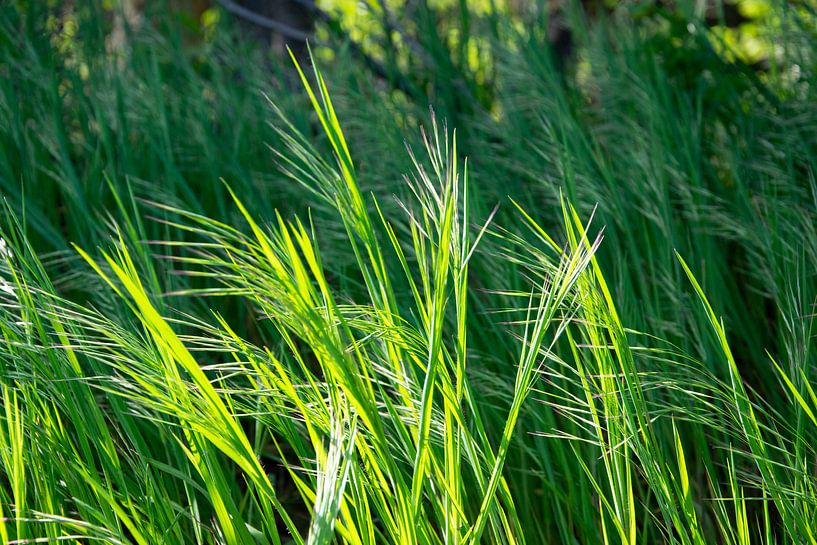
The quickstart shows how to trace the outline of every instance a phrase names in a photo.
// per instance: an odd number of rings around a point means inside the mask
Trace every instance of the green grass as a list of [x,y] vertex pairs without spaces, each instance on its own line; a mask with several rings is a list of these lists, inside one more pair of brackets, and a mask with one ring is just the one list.
[[[105,50],[111,15],[99,2],[58,11],[35,3],[0,5],[0,190],[3,194],[0,267],[0,543],[223,544],[333,543],[817,544],[817,375],[813,329],[817,299],[817,50],[810,9],[777,5],[769,37],[779,48],[762,74],[725,54],[715,34],[681,11],[640,18],[618,11],[596,25],[572,16],[577,56],[564,66],[550,55],[543,36],[547,21],[535,19],[522,29],[509,16],[469,14],[468,31],[490,51],[490,82],[468,68],[463,52],[437,36],[434,73],[418,77],[419,99],[376,81],[342,43],[316,49],[316,69],[263,53],[238,39],[230,22],[198,40],[175,19],[157,14],[115,52]],[[478,98],[463,107],[463,85]],[[422,101],[440,100],[435,116]]]

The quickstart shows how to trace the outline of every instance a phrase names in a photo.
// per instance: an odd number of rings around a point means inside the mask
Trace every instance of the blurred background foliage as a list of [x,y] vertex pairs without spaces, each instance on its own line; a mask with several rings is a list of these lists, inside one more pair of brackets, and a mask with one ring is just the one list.
[[[15,0],[18,11],[48,11],[47,27],[62,54],[71,52],[85,10],[100,15],[90,22],[108,21],[95,32],[106,41],[109,51],[123,41],[125,33],[141,25],[142,19],[168,16],[187,29],[186,44],[214,43],[219,32],[239,24],[242,35],[252,37],[281,55],[286,43],[302,55],[304,43],[309,39],[321,59],[332,59],[337,43],[345,43],[380,77],[385,77],[398,91],[425,97],[432,103],[457,99],[445,95],[450,86],[489,109],[493,106],[497,41],[510,45],[520,33],[550,43],[561,63],[582,70],[582,55],[575,34],[578,25],[603,25],[613,21],[634,26],[638,31],[649,35],[667,58],[695,56],[690,36],[695,34],[697,25],[706,25],[714,52],[730,61],[738,61],[752,67],[763,78],[765,73],[787,71],[793,83],[798,79],[799,65],[786,64],[787,48],[796,48],[798,44],[778,39],[789,32],[795,19],[797,28],[815,28],[815,4],[807,0],[780,2],[777,10],[775,0],[697,0],[693,1],[629,0],[183,0],[97,0],[87,3],[56,0],[37,2]],[[457,108],[466,108],[466,101],[460,99]],[[77,57],[81,70],[88,70]],[[83,37],[87,47],[94,46]]]
[[[489,208],[508,194],[525,195],[536,208],[553,201],[561,187],[581,209],[601,203],[613,224],[627,217],[626,191],[609,195],[599,186],[631,180],[633,194],[642,194],[656,165],[632,173],[632,161],[644,160],[626,139],[643,132],[641,146],[654,150],[667,138],[668,169],[684,151],[667,131],[684,111],[697,157],[707,158],[685,176],[722,199],[742,198],[743,157],[750,157],[754,148],[780,145],[763,132],[769,123],[790,149],[775,149],[777,167],[809,172],[805,159],[811,142],[807,110],[813,96],[815,9],[813,1],[697,1],[347,0],[88,0],[14,0],[0,5],[0,188],[31,230],[32,240],[51,253],[63,271],[70,271],[68,242],[95,244],[99,222],[79,220],[87,215],[116,213],[113,189],[238,222],[220,179],[227,179],[240,194],[262,195],[248,204],[266,216],[276,207],[298,213],[315,204],[290,180],[270,150],[282,150],[279,123],[270,102],[306,137],[325,146],[285,50],[287,44],[297,58],[306,59],[308,41],[331,82],[351,141],[355,141],[365,188],[382,195],[405,193],[402,177],[410,168],[402,143],[417,144],[419,126],[428,125],[431,104],[439,118],[458,128],[461,150],[472,159],[484,206]],[[588,172],[570,172],[569,158]],[[160,239],[164,233],[154,225],[150,234]],[[622,209],[601,200],[616,199]]]

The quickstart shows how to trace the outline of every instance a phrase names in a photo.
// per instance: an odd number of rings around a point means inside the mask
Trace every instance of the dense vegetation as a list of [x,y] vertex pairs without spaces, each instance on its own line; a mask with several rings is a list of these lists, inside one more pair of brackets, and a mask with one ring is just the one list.
[[746,58],[726,32],[693,9],[623,5],[592,17],[577,8],[560,15],[571,30],[572,49],[564,55],[551,43],[546,15],[453,6],[433,37],[415,25],[424,65],[406,44],[349,46],[356,34],[319,29],[320,47],[289,60],[238,37],[243,33],[227,16],[202,26],[156,11],[112,46],[108,4],[93,1],[54,7],[39,1],[0,4],[0,190],[3,194],[0,257],[0,542],[140,544],[433,543],[817,544],[817,367],[813,327],[817,309],[817,37],[813,4],[790,2],[773,5],[753,30],[768,45],[763,62]]

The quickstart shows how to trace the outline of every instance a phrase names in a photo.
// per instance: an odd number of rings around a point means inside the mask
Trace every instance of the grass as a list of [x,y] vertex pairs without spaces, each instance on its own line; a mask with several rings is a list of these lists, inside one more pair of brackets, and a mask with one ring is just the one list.
[[618,11],[602,24],[570,19],[577,40],[574,60],[565,64],[548,55],[544,21],[534,20],[520,33],[510,16],[469,14],[468,29],[490,53],[492,78],[471,90],[481,100],[456,106],[486,67],[460,78],[468,64],[439,61],[425,91],[442,103],[435,116],[420,99],[374,81],[343,44],[316,50],[315,67],[262,54],[227,25],[200,39],[191,38],[172,17],[158,16],[130,34],[125,50],[105,50],[109,12],[93,2],[58,12],[36,3],[0,6],[0,182],[4,197],[0,251],[0,542],[137,544],[610,543],[730,544],[817,543],[817,403],[813,331],[817,293],[815,50],[811,11],[776,4],[770,36],[779,48],[764,73],[735,60],[693,14],[663,13],[634,24]]

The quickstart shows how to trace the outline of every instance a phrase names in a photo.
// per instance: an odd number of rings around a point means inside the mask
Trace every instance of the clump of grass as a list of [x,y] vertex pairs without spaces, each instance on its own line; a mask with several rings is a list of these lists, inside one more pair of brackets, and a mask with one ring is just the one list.
[[[687,35],[688,64],[669,70],[659,31],[610,22],[615,40],[598,27],[576,35],[582,59],[574,74],[542,55],[536,27],[519,37],[510,24],[492,43],[498,68],[495,111],[460,112],[456,134],[429,116],[427,132],[410,133],[408,152],[395,145],[398,124],[417,124],[426,107],[317,69],[309,76],[295,63],[304,94],[270,91],[272,101],[232,84],[237,76],[260,88],[268,78],[212,43],[200,46],[214,58],[161,57],[163,35],[146,28],[123,59],[94,58],[92,44],[61,46],[36,41],[37,17],[2,7],[2,68],[20,77],[2,83],[2,150],[0,180],[7,194],[0,251],[0,542],[245,543],[815,543],[817,397],[814,384],[813,337],[817,235],[814,229],[813,90],[773,72],[756,78],[716,53],[704,30]],[[808,47],[791,39],[790,59],[800,62],[802,83],[814,82]],[[724,75],[689,86],[690,73],[723,70]],[[782,12],[780,24],[805,31],[798,13]],[[17,82],[49,80],[23,96]],[[206,169],[190,158],[207,157]]]

